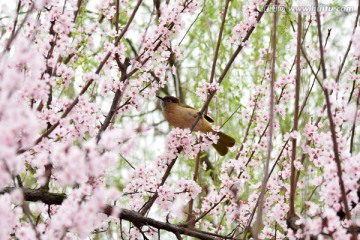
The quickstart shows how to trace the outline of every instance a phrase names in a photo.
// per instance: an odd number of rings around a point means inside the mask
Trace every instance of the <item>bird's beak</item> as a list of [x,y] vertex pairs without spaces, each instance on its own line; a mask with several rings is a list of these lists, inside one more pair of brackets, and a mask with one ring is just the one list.
[[163,98],[157,95],[156,97],[160,99],[161,100],[163,100]]

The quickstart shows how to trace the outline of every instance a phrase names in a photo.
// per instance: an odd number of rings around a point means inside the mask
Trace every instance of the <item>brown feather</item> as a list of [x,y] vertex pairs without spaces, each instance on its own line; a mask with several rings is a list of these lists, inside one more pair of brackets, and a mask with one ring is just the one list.
[[[204,117],[208,122],[213,123],[214,123],[214,120],[210,117],[208,115],[204,115]],[[197,110],[192,107],[188,105],[182,104],[180,105],[183,106],[183,107],[192,109]]]
[[225,145],[228,147],[233,147],[235,144],[235,139],[229,136],[222,132],[218,132],[219,140],[220,141]]
[[[198,111],[192,108],[187,108],[175,103],[169,103],[164,113],[165,117],[170,124],[170,125],[184,129],[185,128],[191,128],[191,127],[195,120],[198,114]],[[194,131],[200,131],[205,133],[213,131],[210,124],[207,120],[202,117],[197,124],[194,129]]]
[[228,147],[223,144],[219,142],[216,144],[214,144],[212,145],[218,153],[218,154],[222,156],[226,155],[228,151]]

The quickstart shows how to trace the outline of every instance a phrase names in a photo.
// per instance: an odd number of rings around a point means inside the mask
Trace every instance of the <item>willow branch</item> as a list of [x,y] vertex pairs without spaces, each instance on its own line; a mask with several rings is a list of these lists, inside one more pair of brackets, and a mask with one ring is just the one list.
[[[222,84],[221,83],[225,77],[236,58],[243,48],[243,44],[240,44],[233,54],[232,56],[225,67],[222,73],[217,81],[218,84]],[[193,130],[200,119],[209,105],[212,99],[215,95],[217,91],[216,90],[211,92],[208,96],[206,101],[205,101],[204,105],[198,114],[198,115],[194,121],[190,129],[191,129],[192,132]],[[244,38],[242,39],[242,43],[246,42],[250,37],[256,26],[252,26],[248,31]],[[257,17],[257,22],[259,22],[262,17],[264,13],[264,10],[262,13],[261,11]],[[270,3],[271,1],[272,0],[268,0],[265,4],[264,9],[266,9]]]
[[[274,12],[273,23],[272,48],[271,71],[270,89],[269,100],[270,104],[269,109],[269,131],[267,151],[267,156],[265,165],[264,174],[262,185],[262,189],[260,194],[259,199],[258,211],[256,221],[257,223],[254,230],[254,238],[258,240],[258,234],[261,228],[262,222],[262,216],[263,204],[266,191],[266,188],[268,180],[269,163],[271,158],[272,147],[273,137],[274,123],[273,125],[274,119],[274,100],[275,94],[274,90],[275,74],[276,57],[277,29],[277,11]],[[277,5],[277,0],[276,0],[274,5]]]
[[179,43],[178,46],[180,46],[185,38],[189,32],[190,30],[193,26],[203,11],[204,7],[203,7],[196,17],[195,19],[191,24],[182,38]]

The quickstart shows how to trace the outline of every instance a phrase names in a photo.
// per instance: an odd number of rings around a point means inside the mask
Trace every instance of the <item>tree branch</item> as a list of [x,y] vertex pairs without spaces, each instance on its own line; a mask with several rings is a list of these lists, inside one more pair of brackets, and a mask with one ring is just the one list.
[[[29,201],[33,202],[40,201],[46,204],[53,205],[60,205],[66,197],[66,194],[58,193],[51,193],[46,190],[42,189],[37,189],[21,188],[23,191],[25,201]],[[17,188],[11,187],[7,187],[0,191],[0,195],[12,192],[12,191]]]
[[[339,149],[338,151],[338,146],[336,132],[336,127],[332,116],[330,99],[328,89],[324,88],[323,92],[324,92],[326,102],[327,112],[328,117],[330,126],[331,134],[333,145],[333,149],[335,157],[334,158],[336,163],[337,169],[337,174],[339,179],[339,183],[341,192],[341,199],[345,209],[346,218],[351,221],[351,215],[348,204],[346,194],[344,183],[342,177],[342,170]],[[326,80],[327,77],[326,72],[324,55],[324,51],[322,43],[322,37],[321,26],[320,15],[318,11],[316,11],[317,26],[318,30],[318,35],[320,51],[320,60],[322,68],[323,80]],[[352,235],[352,240],[357,239],[357,234],[354,228],[352,222],[350,226],[350,231]],[[318,0],[315,0],[315,8],[318,9]]]
[[[30,9],[27,12],[24,18],[21,22],[15,33],[13,29],[13,31],[10,37],[10,38],[6,44],[6,45],[2,53],[1,52],[1,57],[3,57],[5,52],[10,50],[10,47],[13,42],[16,38],[18,34],[26,22],[28,18],[28,17],[32,12],[34,9],[35,4],[33,2],[32,5]],[[19,3],[18,7],[20,8],[20,2],[22,1],[19,1]],[[19,12],[16,13],[19,14]],[[15,28],[15,23],[14,26]],[[17,16],[16,17],[17,19]]]
[[[140,212],[141,215],[145,215],[150,209],[156,200],[158,196],[158,192],[156,192],[144,205],[140,211]],[[160,184],[159,183],[159,187],[164,185],[164,184],[169,176],[174,165],[178,157],[178,156],[171,161],[166,170],[162,178],[162,180]]]
[[[296,57],[297,55],[296,62],[296,76],[295,89],[294,118],[293,131],[297,131],[298,129],[299,111],[300,78],[300,61],[301,37],[301,33],[302,27],[301,29],[302,19],[300,11],[298,14],[297,35],[297,46]],[[290,190],[290,202],[289,217],[293,217],[295,214],[295,193],[296,189],[295,176],[295,168],[294,163],[296,159],[296,154],[297,138],[292,138],[292,146],[291,163],[291,167]]]
[[[159,229],[165,230],[173,233],[177,236],[181,235],[180,234],[193,237],[200,239],[206,240],[227,239],[235,239],[229,237],[185,227],[179,225],[162,222],[151,218],[145,217],[141,214],[135,211],[130,210],[126,209],[121,209],[119,216],[119,220],[126,220],[132,223],[136,226],[140,228],[143,226],[150,226]],[[23,188],[24,197],[25,201],[29,201],[33,202],[40,201],[46,204],[53,205],[61,205],[67,196],[66,194],[52,193],[45,192],[40,189],[31,189]],[[104,214],[111,215],[113,211],[113,207],[109,205],[104,208]],[[0,195],[2,194],[9,193],[16,188],[13,187],[8,187],[0,191]]]
[[[353,147],[355,132],[356,123],[357,119],[357,114],[355,113],[353,125],[351,130],[350,147],[350,152],[352,155],[353,151]],[[356,108],[357,110],[360,103],[360,93],[359,91],[356,103]]]
[[[340,77],[341,73],[346,61],[348,54],[350,51],[352,43],[352,37],[351,37],[346,51],[341,64],[340,65],[338,72],[335,79],[336,82],[339,82]],[[359,0],[358,5],[357,15],[356,17],[353,30],[352,35],[355,33],[357,26],[359,18],[360,12],[360,2]]]
[[181,234],[189,236],[198,238],[199,239],[210,240],[223,239],[227,239],[227,237],[223,237],[218,235],[214,236],[210,233],[206,233],[193,229],[180,226],[168,223],[165,223],[151,218],[145,217],[141,214],[135,211],[128,210],[126,209],[122,209],[119,215],[119,218],[122,219],[132,222],[136,227],[136,225],[141,226],[146,225],[171,232],[175,234],[176,235]]
[[230,0],[227,0],[225,4],[224,13],[223,11],[222,17],[222,21],[220,29],[218,36],[217,45],[216,47],[214,56],[213,61],[210,77],[210,83],[212,83],[215,75],[216,64],[218,56],[218,54],[222,38],[222,36],[224,28],[226,17]]
[[[99,131],[96,137],[98,143],[100,141],[101,137],[101,133],[105,131],[109,125],[117,110],[118,105],[122,94],[120,90],[118,89],[117,89],[114,96],[109,112],[106,117],[104,122],[99,130]],[[123,82],[125,81],[125,80],[127,69],[130,65],[130,59],[128,58],[126,58],[123,64],[119,62],[119,66],[121,73],[120,80],[118,81]]]

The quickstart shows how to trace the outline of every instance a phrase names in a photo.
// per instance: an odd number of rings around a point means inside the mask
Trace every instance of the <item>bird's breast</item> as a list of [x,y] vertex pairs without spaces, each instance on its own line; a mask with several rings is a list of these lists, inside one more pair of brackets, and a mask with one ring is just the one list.
[[[167,106],[166,110],[164,112],[165,118],[166,118],[170,125],[183,129],[187,128],[191,128],[191,127],[195,120],[197,116],[198,112],[194,109],[171,104],[171,105]],[[194,129],[194,131],[208,132],[212,131],[211,125],[202,117],[199,121]]]

